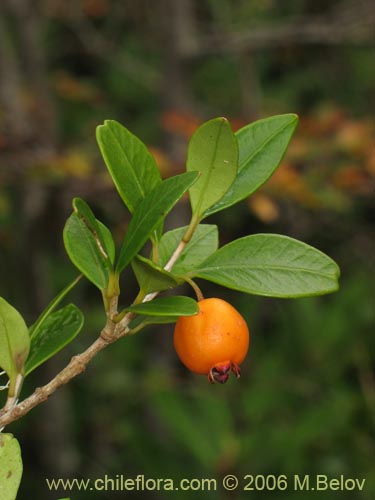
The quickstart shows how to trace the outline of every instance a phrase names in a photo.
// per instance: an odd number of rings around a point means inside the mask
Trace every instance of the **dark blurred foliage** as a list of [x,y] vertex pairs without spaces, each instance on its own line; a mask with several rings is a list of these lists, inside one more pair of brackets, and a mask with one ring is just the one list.
[[[254,119],[285,112],[299,113],[301,121],[280,170],[251,199],[210,218],[219,225],[222,243],[252,232],[275,232],[297,237],[335,257],[342,269],[341,290],[332,296],[291,301],[251,297],[201,282],[204,293],[229,299],[247,318],[252,334],[252,343],[240,383],[233,379],[225,386],[210,386],[204,378],[190,375],[178,362],[172,348],[172,326],[153,328],[124,340],[99,355],[85,373],[19,422],[8,427],[21,441],[26,469],[19,498],[57,498],[45,488],[44,477],[98,477],[114,475],[182,478],[221,477],[227,474],[315,474],[367,478],[365,493],[348,492],[339,498],[373,498],[375,487],[370,476],[374,453],[371,435],[375,405],[373,363],[374,292],[371,277],[374,247],[372,194],[375,166],[373,118],[369,109],[375,94],[370,2],[293,0],[286,1],[174,0],[151,1],[107,0],[2,0],[0,8],[0,294],[17,307],[31,324],[50,300],[76,273],[64,252],[61,235],[73,195],[84,197],[113,231],[120,245],[129,217],[109,179],[95,143],[95,127],[107,118],[117,119],[148,143],[165,177],[182,170],[188,138],[201,121],[225,114],[236,129]],[[73,353],[83,350],[97,335],[104,321],[99,294],[83,281],[70,297],[86,312],[86,327],[78,339],[51,362],[38,369],[26,383],[24,394],[53,377]],[[216,493],[190,493],[196,498],[248,498],[244,491],[226,493],[221,487]],[[185,224],[190,214],[187,202],[167,220],[170,227]],[[129,271],[122,284],[124,305],[137,292],[134,278]],[[258,497],[300,498],[301,493],[289,488],[284,492],[257,492]],[[71,494],[72,499],[114,498],[116,493],[92,492]],[[164,498],[167,493],[147,492],[147,498]],[[322,491],[318,499],[331,499],[333,493]]]

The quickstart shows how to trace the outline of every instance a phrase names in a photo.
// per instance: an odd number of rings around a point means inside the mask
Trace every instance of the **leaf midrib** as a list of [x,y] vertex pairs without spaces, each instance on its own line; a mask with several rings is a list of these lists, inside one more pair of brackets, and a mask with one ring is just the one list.
[[[237,176],[234,182],[241,180],[242,174],[245,170],[246,165],[252,162],[257,155],[267,146],[267,144],[274,140],[276,136],[282,132],[294,122],[297,118],[295,115],[292,120],[275,130],[273,134],[264,141],[241,163],[239,163]],[[233,183],[228,190],[224,195],[222,199],[217,202],[211,207],[206,211],[206,215],[211,215],[226,208],[228,208],[236,203],[241,200],[235,198],[234,201],[231,197],[233,190]],[[243,199],[255,192],[265,181],[259,182],[254,187],[247,195],[243,196]],[[286,152],[286,147],[282,155],[283,157]],[[272,174],[275,171],[273,170],[268,177],[269,178]],[[236,133],[236,137],[238,141],[238,134]],[[229,197],[229,204],[227,199],[227,197]]]
[[211,162],[210,163],[210,168],[206,177],[206,179],[204,183],[204,188],[202,185],[201,191],[201,195],[198,202],[196,209],[196,213],[200,215],[201,215],[201,208],[205,194],[206,189],[209,184],[212,175],[213,167],[217,154],[219,139],[221,135],[222,129],[225,122],[224,120],[221,120],[219,130],[216,136],[215,144]]
[[[126,247],[129,247],[134,240],[137,240],[136,236],[141,233],[143,238],[146,232],[150,234],[153,230],[162,216],[158,215],[157,219],[155,218],[156,222],[153,224],[151,229],[146,231],[142,231],[142,232],[138,231],[139,228],[143,228],[144,224],[144,221],[148,219],[149,214],[154,212],[154,208],[151,203],[149,207],[148,205],[138,217],[135,213],[134,224],[134,230],[129,238],[126,243]],[[165,192],[159,199],[160,202],[164,200],[169,193]]]
[[[139,231],[139,228],[143,229],[143,221],[148,219],[149,214],[156,213],[155,206],[153,202],[155,195],[155,193],[151,202],[149,198],[145,198],[144,200],[149,200],[143,202],[148,205],[143,209],[143,213],[139,215],[139,211],[135,213],[131,223],[133,222],[134,229],[128,239],[124,241],[121,250],[119,260],[117,264],[117,270],[124,267],[123,261],[125,261],[126,265],[132,260],[128,255],[125,259],[126,251],[134,241],[138,241],[135,252],[133,251],[134,256],[138,252],[139,248],[137,248],[142,246],[143,242],[147,240],[148,235],[152,232],[159,222],[170,209],[176,202],[176,190],[179,195],[183,186],[177,183],[175,187],[172,186],[174,195],[167,207],[165,207],[161,214],[158,214],[154,221],[153,225],[146,231]],[[159,203],[167,198],[171,195],[171,191],[163,189],[161,194],[158,198]],[[188,188],[183,184],[184,189],[184,193]],[[158,189],[158,186],[153,189]],[[128,231],[130,230],[130,225],[129,226]],[[137,238],[140,234],[142,236]]]
[[[273,141],[276,136],[283,131],[289,126],[296,120],[295,116],[292,120],[280,127],[270,136],[257,147],[243,162],[243,166],[239,165],[239,175],[245,167],[246,164],[251,162],[256,155],[270,142]],[[238,135],[236,133],[237,137],[238,139]]]
[[287,271],[291,271],[308,273],[328,277],[336,276],[336,273],[324,273],[320,271],[311,270],[311,269],[291,267],[286,266],[282,267],[273,265],[249,265],[227,264],[229,265],[215,266],[202,268],[195,270],[195,274],[198,275],[207,271],[216,271],[226,269],[236,269],[243,270],[241,269],[258,270],[265,271],[270,270]]
[[[88,242],[90,250],[93,255],[96,266],[103,278],[104,282],[104,287],[105,287],[108,281],[108,274],[104,271],[104,267],[101,264],[101,262],[98,256],[97,252],[100,252],[94,239],[94,242],[93,240],[93,236],[85,231],[83,231],[83,235],[87,242]],[[85,224],[77,214],[75,214],[79,223],[84,225],[84,226],[87,230],[87,226]],[[103,262],[106,267],[107,265],[107,261],[103,258]],[[101,284],[100,287],[102,286]]]
[[146,198],[145,197],[145,192],[142,186],[139,181],[132,163],[130,160],[128,155],[126,151],[123,147],[120,141],[111,128],[109,128],[110,133],[112,134],[124,155],[127,161],[131,168],[130,169],[132,176],[135,180],[135,182],[141,194],[142,199]]

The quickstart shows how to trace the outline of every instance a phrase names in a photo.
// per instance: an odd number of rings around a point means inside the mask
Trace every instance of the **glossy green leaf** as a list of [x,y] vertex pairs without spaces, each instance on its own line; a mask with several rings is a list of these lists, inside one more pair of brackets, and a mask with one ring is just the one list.
[[115,257],[115,247],[112,235],[107,227],[103,223],[96,219],[89,205],[83,200],[77,197],[73,199],[72,204],[75,212],[83,221],[94,237],[98,247],[102,254],[108,257],[111,264],[113,264]]
[[157,298],[151,301],[130,306],[125,310],[138,314],[150,316],[188,316],[196,314],[199,312],[197,303],[193,298],[182,296],[173,296],[167,297]]
[[117,271],[120,272],[127,266],[138,253],[152,233],[190,186],[195,182],[198,177],[198,172],[188,172],[167,179],[157,186],[139,205],[137,209],[134,213],[127,230],[121,250],[117,267]]
[[9,378],[11,387],[14,386],[18,374],[23,374],[24,364],[28,355],[30,347],[30,340],[27,327],[24,320],[18,311],[0,296],[0,366],[7,374]]
[[112,234],[108,228],[100,221],[96,219],[100,240],[102,243],[106,253],[113,268],[115,261],[115,245]]
[[171,324],[177,322],[179,316],[166,316],[138,315],[129,325],[129,329],[137,332],[141,329],[149,325],[164,324]]
[[30,353],[25,366],[25,377],[41,364],[58,352],[75,338],[82,328],[84,322],[84,318],[82,313],[74,304],[70,304],[47,316],[42,322],[39,322],[37,328],[30,327],[33,332],[31,342]]
[[1,500],[15,500],[17,496],[17,492],[22,478],[23,467],[20,447],[18,442],[12,434],[4,434],[0,433],[0,496]]
[[76,278],[61,291],[50,303],[44,310],[40,315],[33,325],[29,329],[29,335],[31,339],[38,333],[38,330],[42,325],[50,314],[54,311],[57,306],[79,281],[83,277],[80,275]]
[[176,287],[178,284],[175,278],[171,274],[149,260],[139,255],[132,260],[132,267],[137,279],[140,289],[146,294],[154,292],[167,290]]
[[236,133],[239,149],[239,161],[238,174],[235,180],[229,189],[220,200],[215,205],[208,209],[205,215],[209,215],[231,206],[239,202],[249,196],[268,180],[279,165],[286,151],[292,136],[298,123],[298,116],[294,114],[284,114],[256,121],[242,128]]
[[317,295],[333,292],[338,289],[339,268],[332,259],[320,251],[304,243],[289,237],[272,234],[258,234],[249,236],[233,241],[218,250],[202,263],[199,269],[192,272],[192,275],[205,279],[236,290],[259,295],[278,297],[299,297]]
[[218,202],[229,189],[236,177],[238,166],[238,146],[237,141],[228,121],[224,118],[216,118],[205,123],[198,128],[193,135],[188,146],[187,163],[187,171],[198,171],[202,174],[198,181],[194,184],[190,190],[190,196],[193,213],[199,218],[213,205]]
[[[218,248],[218,230],[216,225],[200,224],[197,227],[191,239],[174,265],[172,269],[173,274],[177,276],[185,274],[195,268]],[[163,267],[168,261],[177,247],[186,231],[187,226],[166,232],[160,240],[159,251],[159,261]]]
[[110,274],[112,270],[112,265],[109,256],[103,247],[102,243],[99,241],[96,233],[89,229],[86,223],[75,211],[68,219],[65,225],[63,233],[64,243],[67,252],[72,262],[89,280],[101,290],[107,287]]
[[106,120],[103,125],[97,127],[97,140],[103,157],[110,174],[119,193],[122,199],[130,211],[133,213],[140,203],[161,181],[159,170],[153,157],[143,142],[122,125],[113,120]]
[[88,204],[81,198],[75,197],[72,201],[72,205],[75,213],[77,213],[81,219],[83,219],[89,230],[97,237],[99,236],[97,233],[97,222],[94,214]]

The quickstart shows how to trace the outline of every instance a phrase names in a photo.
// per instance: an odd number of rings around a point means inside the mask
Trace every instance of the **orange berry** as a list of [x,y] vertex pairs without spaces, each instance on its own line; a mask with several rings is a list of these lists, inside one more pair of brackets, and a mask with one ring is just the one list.
[[178,356],[184,365],[194,373],[207,375],[210,382],[226,383],[231,371],[239,378],[240,372],[239,366],[247,354],[249,343],[249,331],[245,320],[234,307],[224,300],[216,298],[210,298],[198,301],[199,313],[195,315],[180,317],[176,324],[174,332],[174,346]]

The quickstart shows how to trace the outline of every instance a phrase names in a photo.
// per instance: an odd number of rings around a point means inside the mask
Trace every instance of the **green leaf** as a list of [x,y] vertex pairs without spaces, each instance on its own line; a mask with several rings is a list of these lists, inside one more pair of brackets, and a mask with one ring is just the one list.
[[199,175],[197,172],[188,172],[167,179],[155,188],[139,205],[132,218],[128,227],[122,247],[117,265],[117,272],[121,272],[132,260],[140,250],[156,227],[165,217],[190,186],[195,182]]
[[112,268],[114,266],[115,258],[115,245],[112,234],[108,228],[100,221],[96,219],[97,228],[99,237],[103,247],[109,259]]
[[24,320],[18,311],[0,296],[0,366],[8,375],[10,382],[10,387],[13,388],[18,374],[23,374],[24,365],[28,355],[30,347],[30,340],[27,327]]
[[37,328],[30,327],[33,334],[31,341],[30,353],[25,366],[25,377],[41,364],[58,352],[75,338],[82,328],[84,322],[84,318],[82,313],[74,304],[70,304],[44,318],[43,322],[38,322]]
[[15,500],[17,496],[17,492],[22,478],[23,467],[20,447],[18,442],[12,434],[4,434],[0,433],[0,496],[1,500]]
[[138,255],[132,260],[132,267],[137,279],[140,289],[146,294],[154,292],[167,290],[175,287],[179,284],[174,277],[168,272],[156,265],[150,260]]
[[231,206],[239,202],[249,196],[268,180],[279,165],[286,151],[292,136],[298,123],[298,116],[294,114],[286,114],[275,116],[257,121],[246,126],[241,129],[236,133],[239,149],[239,161],[238,174],[232,185],[222,198],[215,205],[208,209],[205,215],[207,216]]
[[[174,265],[172,269],[173,274],[177,276],[185,274],[198,266],[210,255],[218,248],[218,230],[216,225],[200,224],[197,227],[191,239]],[[187,229],[187,226],[166,232],[160,240],[159,249],[159,260],[162,267],[166,264],[181,241]]]
[[64,244],[67,252],[71,260],[78,269],[96,286],[101,290],[107,287],[112,268],[109,252],[107,254],[101,241],[98,245],[98,234],[89,229],[86,222],[77,213],[73,213],[68,219],[65,225],[63,233]]
[[245,237],[234,241],[219,249],[201,264],[200,268],[192,272],[192,275],[205,279],[236,290],[259,295],[278,297],[299,297],[317,295],[333,292],[338,289],[339,268],[332,259],[320,251],[304,243],[289,237],[272,234],[258,234]]
[[171,316],[175,317],[184,316],[190,316],[199,313],[197,302],[192,298],[181,296],[172,296],[170,297],[164,297],[155,299],[151,301],[138,304],[126,308],[127,311],[148,316]]
[[88,204],[83,200],[77,197],[73,199],[72,204],[75,212],[83,221],[94,237],[98,247],[102,254],[108,257],[111,264],[113,264],[115,257],[115,247],[112,235],[106,226],[96,218]]
[[134,330],[137,332],[141,329],[149,325],[162,324],[169,324],[174,323],[178,320],[179,316],[153,316],[139,315],[129,324],[129,328],[131,331]]
[[76,278],[61,291],[51,302],[45,309],[41,314],[33,325],[29,329],[29,335],[31,339],[38,333],[38,330],[50,314],[54,311],[57,306],[75,285],[79,282],[83,275],[80,275]]
[[188,146],[187,163],[187,171],[201,171],[201,177],[190,190],[190,197],[193,212],[198,219],[213,205],[218,202],[229,189],[236,177],[238,165],[238,146],[237,141],[228,121],[224,118],[216,118],[205,123],[198,128],[193,135]]
[[119,193],[122,199],[130,211],[133,213],[140,203],[161,181],[160,173],[154,159],[144,143],[127,129],[117,122],[113,120],[106,120],[103,125],[97,127],[97,140],[103,157],[110,174]]

